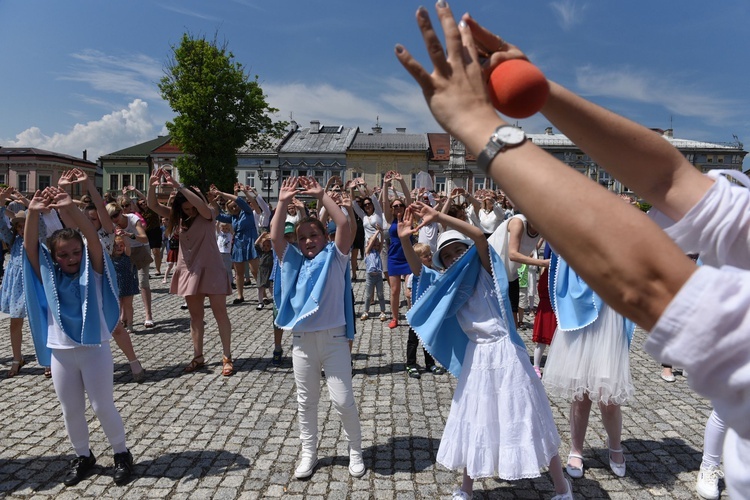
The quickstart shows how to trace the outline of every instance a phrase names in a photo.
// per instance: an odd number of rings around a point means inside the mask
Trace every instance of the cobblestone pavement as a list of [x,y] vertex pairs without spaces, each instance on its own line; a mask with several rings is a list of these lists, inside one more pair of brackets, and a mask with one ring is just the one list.
[[[419,381],[407,377],[404,366],[407,327],[391,330],[377,319],[357,322],[358,333],[354,346],[354,386],[362,423],[364,456],[368,471],[362,479],[352,479],[348,472],[347,446],[325,390],[321,403],[319,465],[312,479],[302,482],[292,477],[299,446],[294,381],[289,357],[290,338],[284,338],[285,360],[280,368],[270,364],[272,346],[271,309],[257,311],[254,302],[228,306],[233,327],[233,351],[237,373],[227,378],[221,376],[221,353],[215,321],[207,308],[205,351],[208,368],[193,374],[182,374],[183,367],[192,357],[187,312],[180,310],[181,298],[168,295],[160,278],[152,277],[155,329],[138,328],[132,338],[136,350],[149,375],[142,385],[133,384],[126,359],[112,342],[115,359],[115,401],[125,421],[128,443],[136,462],[136,478],[121,488],[112,484],[112,454],[94,413],[88,408],[92,448],[98,460],[94,475],[69,489],[62,484],[62,475],[73,456],[51,381],[35,361],[27,325],[24,331],[24,352],[27,363],[15,379],[4,378],[11,361],[8,333],[0,336],[0,385],[3,401],[0,412],[0,495],[15,498],[242,498],[330,498],[425,499],[446,498],[459,483],[460,475],[434,463],[456,380],[450,375],[424,374]],[[586,476],[574,482],[575,498],[694,498],[695,474],[700,465],[703,428],[710,411],[710,403],[692,393],[682,375],[671,385],[659,379],[660,366],[643,352],[644,331],[637,330],[632,346],[631,367],[637,393],[624,409],[623,443],[628,464],[627,477],[618,480],[608,468],[604,432],[597,408],[593,409],[585,447]],[[549,498],[554,494],[547,474],[537,479],[508,482],[493,479],[476,481],[474,498]],[[568,403],[553,399],[551,407],[563,440],[559,455],[566,457],[569,444]],[[361,310],[364,285],[356,282],[357,310]],[[140,300],[136,297],[136,325],[142,324]],[[2,319],[0,331],[8,332],[9,320]],[[531,348],[529,329],[521,333]],[[246,296],[255,297],[255,290],[246,290]]]

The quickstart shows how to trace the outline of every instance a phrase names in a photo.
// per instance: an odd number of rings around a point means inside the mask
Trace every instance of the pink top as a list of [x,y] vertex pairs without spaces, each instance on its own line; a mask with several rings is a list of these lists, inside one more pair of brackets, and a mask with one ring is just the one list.
[[198,214],[190,227],[181,231],[178,258],[171,283],[170,293],[182,296],[197,295],[231,295],[231,285],[217,245],[214,220],[208,220]]

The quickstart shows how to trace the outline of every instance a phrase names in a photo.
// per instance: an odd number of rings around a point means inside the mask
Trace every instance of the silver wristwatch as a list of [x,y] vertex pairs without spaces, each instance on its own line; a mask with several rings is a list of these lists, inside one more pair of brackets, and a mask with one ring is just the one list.
[[526,136],[524,132],[521,128],[509,125],[500,125],[490,137],[488,142],[483,150],[479,155],[477,159],[477,164],[482,171],[487,172],[490,164],[497,154],[506,149],[518,146],[522,144],[526,141]]

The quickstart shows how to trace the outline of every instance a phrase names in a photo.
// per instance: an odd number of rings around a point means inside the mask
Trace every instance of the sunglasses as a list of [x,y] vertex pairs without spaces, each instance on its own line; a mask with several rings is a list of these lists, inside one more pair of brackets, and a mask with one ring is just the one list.
[[402,204],[396,204],[392,205],[392,208],[404,208],[404,205]]
[[115,212],[111,215],[111,219],[112,217],[113,219],[119,217],[121,214],[121,212],[119,211]]
[[373,206],[373,204],[369,202],[363,202],[362,205],[365,206]]

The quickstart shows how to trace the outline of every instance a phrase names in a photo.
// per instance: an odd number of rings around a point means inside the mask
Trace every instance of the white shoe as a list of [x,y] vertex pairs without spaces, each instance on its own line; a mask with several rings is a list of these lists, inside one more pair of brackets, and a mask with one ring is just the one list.
[[350,475],[353,477],[358,478],[362,477],[366,471],[366,467],[363,461],[362,453],[359,451],[354,451],[350,450],[349,455],[350,459],[349,468]]
[[716,466],[705,467],[701,466],[698,476],[696,486],[696,492],[701,498],[709,500],[714,500],[719,498],[719,492],[718,483],[719,479],[724,477],[723,472]]
[[[568,462],[565,467],[566,471],[570,477],[576,479],[581,478],[584,474],[583,456],[573,453],[569,453],[568,458]],[[581,467],[576,467],[569,464],[570,458],[577,458],[581,460]]]
[[624,477],[626,473],[626,463],[625,458],[623,453],[623,463],[618,463],[614,462],[611,457],[611,453],[622,453],[622,449],[615,450],[610,448],[609,451],[609,464],[612,471],[617,477]]
[[361,315],[360,319],[363,320],[363,321],[368,319],[369,318],[369,314],[366,312],[365,312]]
[[452,499],[456,500],[471,500],[473,495],[465,492],[459,488],[459,489],[454,490],[452,494]]
[[306,455],[302,456],[294,474],[296,479],[304,479],[310,477],[313,473],[318,461],[317,455]]
[[552,500],[574,500],[574,497],[572,493],[572,489],[570,481],[566,478],[565,480],[567,484],[567,490],[565,493],[561,494],[557,494],[550,499]]
[[381,322],[385,322],[387,319],[386,313],[382,312],[379,318]]

